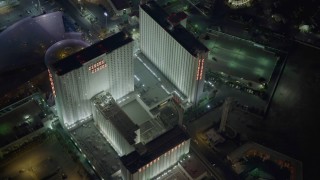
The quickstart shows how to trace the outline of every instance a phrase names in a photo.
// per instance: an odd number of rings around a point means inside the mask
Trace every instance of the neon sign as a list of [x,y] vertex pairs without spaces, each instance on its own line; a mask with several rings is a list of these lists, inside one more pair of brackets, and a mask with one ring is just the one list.
[[107,66],[107,64],[102,60],[99,61],[93,64],[88,67],[88,70],[92,72],[90,73],[95,73],[101,70],[102,69],[106,68]]
[[52,75],[49,69],[48,68],[49,78],[49,79],[51,87],[54,97],[56,97],[55,88],[54,89],[54,84],[53,80]]

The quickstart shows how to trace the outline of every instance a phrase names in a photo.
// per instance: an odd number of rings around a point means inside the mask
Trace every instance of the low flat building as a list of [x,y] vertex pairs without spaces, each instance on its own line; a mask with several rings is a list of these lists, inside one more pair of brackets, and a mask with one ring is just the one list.
[[131,13],[131,8],[128,0],[109,0],[109,2],[113,10],[117,16],[121,16],[122,15]]
[[[240,176],[244,177],[249,176],[258,172],[261,179],[279,179],[302,180],[303,178],[302,165],[301,161],[295,159],[278,152],[256,143],[252,142],[248,142],[227,155],[227,159],[232,163],[232,167],[235,172]],[[269,170],[272,169],[272,171]]]
[[186,158],[180,161],[178,166],[181,170],[187,177],[188,179],[193,180],[198,180],[205,179],[207,176],[208,178],[208,172],[207,172],[205,167],[198,158],[194,155],[190,156],[189,154],[188,157],[184,157]]

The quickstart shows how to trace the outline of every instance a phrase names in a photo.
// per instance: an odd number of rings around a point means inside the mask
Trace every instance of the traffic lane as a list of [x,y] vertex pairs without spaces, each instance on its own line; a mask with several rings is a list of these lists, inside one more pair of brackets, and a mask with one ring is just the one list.
[[226,179],[223,175],[222,171],[217,167],[207,160],[207,159],[202,153],[197,150],[193,144],[190,147],[190,151],[194,153],[193,154],[197,156],[200,161],[204,164],[209,171],[211,176],[212,176],[216,179],[220,180],[224,180]]
[[80,10],[75,7],[68,1],[61,0],[57,0],[65,9],[65,13],[69,14],[81,28],[82,30],[82,32],[86,33],[90,42],[94,42],[99,41],[99,37],[100,33],[99,31],[101,28],[97,26],[98,25],[94,23],[90,23],[86,18],[81,16]]
[[[239,179],[235,173],[226,163],[220,155],[219,155],[205,144],[204,144],[200,138],[194,136],[191,138],[199,140],[198,141],[198,145],[193,142],[191,142],[191,147],[194,151],[198,151],[200,153],[208,160],[210,165],[212,166],[211,170],[217,175],[222,178],[228,180],[237,180]],[[205,161],[204,161],[207,165],[209,163]],[[214,166],[212,165],[215,164]]]
[[20,3],[20,5],[12,7],[10,7],[6,10],[4,11],[0,11],[0,23],[1,27],[4,26],[9,26],[22,19],[26,17],[38,15],[39,13],[35,8],[35,6],[27,0],[21,0]]
[[50,3],[48,0],[48,3],[45,3],[41,4],[44,10],[44,12],[48,13],[49,12],[53,12],[62,10],[62,6],[60,4],[56,3]]
[[247,105],[251,107],[256,107],[262,109],[266,106],[266,102],[263,100],[258,96],[250,94],[244,91],[241,91],[237,89],[225,86],[221,86],[223,87],[219,89],[216,95],[217,98],[221,98],[222,99],[228,97],[234,97],[239,103],[243,105]]
[[[85,8],[89,11],[96,17],[98,21],[97,23],[102,27],[104,27],[106,22],[106,16],[104,14],[104,10],[103,12],[102,8],[95,4],[87,3],[85,4]],[[111,13],[107,12],[109,16],[109,14]],[[108,19],[109,21],[109,17],[107,17]]]
[[107,24],[107,28],[109,28],[118,24],[121,23],[121,18],[112,18],[112,13],[108,12],[107,11],[108,15],[107,18],[104,14],[104,10],[98,5],[94,4],[86,4],[86,8],[96,17],[98,18],[98,22],[101,27],[105,27]]
[[81,15],[79,9],[78,9],[71,4],[68,0],[55,0],[58,2],[65,8],[65,13],[69,14],[79,25],[80,27],[86,31],[92,30],[92,24],[87,20],[83,17]]

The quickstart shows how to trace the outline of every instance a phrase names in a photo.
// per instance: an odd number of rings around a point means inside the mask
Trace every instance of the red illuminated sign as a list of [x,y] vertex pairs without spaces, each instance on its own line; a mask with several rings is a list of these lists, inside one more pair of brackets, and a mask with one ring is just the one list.
[[88,70],[92,72],[90,73],[94,73],[98,71],[107,67],[107,64],[102,60],[99,61],[93,64],[88,67]]
[[55,89],[54,88],[54,84],[53,80],[52,75],[49,69],[48,68],[49,78],[49,79],[51,87],[54,97],[56,97]]

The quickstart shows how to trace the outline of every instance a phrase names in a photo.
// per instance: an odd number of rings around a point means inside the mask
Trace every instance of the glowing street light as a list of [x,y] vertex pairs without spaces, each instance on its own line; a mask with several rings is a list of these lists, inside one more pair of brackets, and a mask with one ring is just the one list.
[[107,22],[108,16],[107,12],[105,12],[103,13],[106,18],[106,29],[107,27]]

